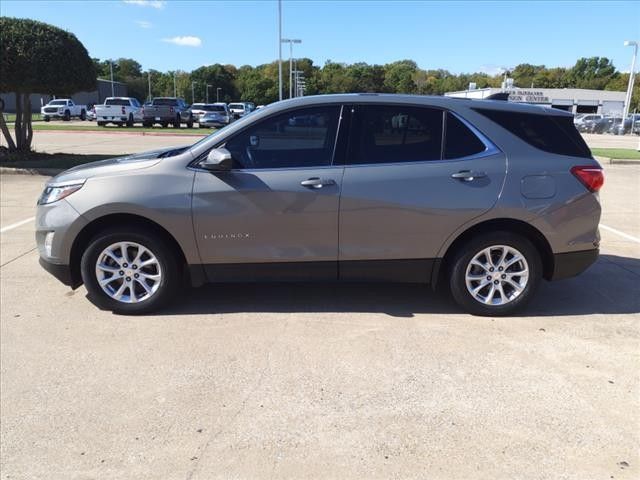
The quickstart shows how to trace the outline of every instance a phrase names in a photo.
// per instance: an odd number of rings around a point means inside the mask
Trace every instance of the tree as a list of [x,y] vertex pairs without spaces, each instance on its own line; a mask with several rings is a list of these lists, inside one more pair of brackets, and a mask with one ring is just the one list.
[[611,60],[605,57],[592,57],[588,58],[580,58],[572,68],[567,72],[568,82],[573,88],[602,89],[618,74]]
[[80,41],[72,34],[56,27],[44,23],[31,20],[6,17],[0,17],[1,46],[0,51],[0,92],[15,92],[16,100],[15,143],[11,136],[1,114],[0,126],[9,146],[9,150],[30,151],[32,134],[30,93],[48,93],[60,95],[72,94],[79,91],[95,89],[96,83],[96,73],[95,64]]

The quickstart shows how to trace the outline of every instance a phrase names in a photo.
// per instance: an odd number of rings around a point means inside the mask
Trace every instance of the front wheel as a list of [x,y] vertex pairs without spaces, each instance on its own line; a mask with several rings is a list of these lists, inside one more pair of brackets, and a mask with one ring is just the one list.
[[124,314],[139,314],[156,310],[167,303],[181,286],[179,270],[175,255],[160,237],[134,228],[115,228],[101,233],[92,239],[81,260],[81,273],[91,301],[101,308]]
[[86,112],[85,110],[81,110],[80,116],[80,120],[83,121],[85,121],[87,117],[86,116]]
[[502,316],[509,315],[525,305],[533,296],[542,276],[542,264],[539,252],[529,240],[517,234],[505,231],[484,234],[473,239],[459,249],[453,260],[449,274],[449,283],[452,295],[456,302],[469,313],[485,316]]
[[70,121],[71,117],[70,112],[69,110],[66,110],[64,114],[63,119],[65,121]]

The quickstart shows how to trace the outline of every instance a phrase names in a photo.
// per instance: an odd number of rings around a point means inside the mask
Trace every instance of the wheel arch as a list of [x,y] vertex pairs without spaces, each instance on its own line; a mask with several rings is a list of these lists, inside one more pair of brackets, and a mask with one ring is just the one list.
[[540,231],[531,225],[523,221],[509,218],[500,218],[483,221],[470,227],[458,235],[456,239],[449,245],[441,259],[432,274],[432,284],[433,288],[442,283],[446,276],[450,268],[452,259],[459,250],[475,235],[498,231],[506,231],[516,233],[528,239],[533,243],[540,255],[543,266],[543,278],[548,279],[552,277],[554,269],[554,258],[552,249],[548,241]]
[[82,255],[92,238],[96,236],[99,232],[114,226],[130,226],[141,227],[160,236],[177,255],[179,264],[182,269],[187,269],[187,264],[186,257],[181,247],[172,234],[159,224],[143,216],[134,214],[124,213],[118,213],[114,214],[110,214],[96,218],[83,227],[74,240],[71,248],[70,259],[71,278],[74,285],[78,286],[82,284],[82,279],[80,269],[80,263]]

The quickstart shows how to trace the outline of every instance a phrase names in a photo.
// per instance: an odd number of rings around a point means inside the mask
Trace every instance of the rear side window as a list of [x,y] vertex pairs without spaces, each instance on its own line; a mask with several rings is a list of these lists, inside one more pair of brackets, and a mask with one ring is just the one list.
[[454,159],[471,156],[485,151],[486,147],[482,141],[460,120],[450,112],[447,112],[446,118],[445,135],[445,142],[444,159]]
[[157,98],[152,101],[153,106],[177,106],[179,102],[175,99],[167,98]]
[[539,114],[483,109],[474,109],[479,113],[487,117],[535,148],[554,154],[590,158],[592,153],[574,126],[572,118]]
[[357,148],[350,157],[350,164],[368,164],[414,162],[434,160],[440,160],[442,147],[443,118],[442,110],[421,107],[368,105],[358,108],[358,130],[355,134]]

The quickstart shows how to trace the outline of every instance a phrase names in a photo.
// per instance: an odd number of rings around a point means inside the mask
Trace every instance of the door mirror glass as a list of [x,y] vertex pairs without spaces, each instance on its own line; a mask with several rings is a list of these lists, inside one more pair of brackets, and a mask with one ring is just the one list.
[[222,147],[213,149],[208,153],[207,158],[200,163],[201,168],[212,171],[227,171],[232,169],[233,162],[231,153],[225,148]]

